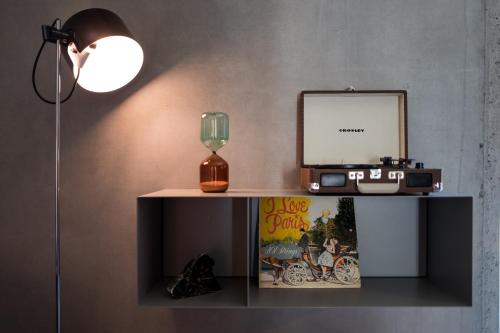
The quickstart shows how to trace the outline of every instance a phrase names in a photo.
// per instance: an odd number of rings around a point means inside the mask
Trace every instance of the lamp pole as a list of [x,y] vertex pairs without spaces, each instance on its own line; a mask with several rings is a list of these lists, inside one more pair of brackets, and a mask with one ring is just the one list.
[[[55,239],[55,275],[56,307],[56,332],[60,333],[61,329],[61,269],[60,246],[60,227],[59,223],[60,217],[60,129],[61,107],[61,76],[60,72],[61,66],[61,42],[58,38],[56,42],[56,97],[55,104],[56,108],[55,141],[55,213],[54,217]],[[61,19],[56,19],[56,27],[59,31],[61,28]]]

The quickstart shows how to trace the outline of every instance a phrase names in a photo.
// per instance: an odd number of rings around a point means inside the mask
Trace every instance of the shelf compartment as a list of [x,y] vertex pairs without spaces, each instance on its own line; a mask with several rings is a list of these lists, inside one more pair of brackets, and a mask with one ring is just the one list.
[[[162,305],[170,307],[224,307],[245,306],[247,302],[247,219],[247,199],[241,198],[138,198],[138,302],[142,305]],[[170,299],[164,290],[165,280],[169,277],[178,275],[189,261],[201,253],[206,253],[215,260],[214,272],[224,289],[213,294],[178,300]]]

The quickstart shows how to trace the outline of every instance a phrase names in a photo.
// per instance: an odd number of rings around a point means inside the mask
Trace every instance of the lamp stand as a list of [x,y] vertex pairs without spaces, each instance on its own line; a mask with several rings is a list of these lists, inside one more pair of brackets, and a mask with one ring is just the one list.
[[[56,45],[56,97],[55,104],[56,108],[55,135],[55,212],[54,216],[55,248],[55,285],[56,307],[56,332],[60,333],[61,329],[61,261],[60,252],[61,248],[60,243],[60,192],[60,129],[61,107],[61,41],[57,38]],[[56,22],[56,27],[59,31],[61,28],[61,20],[57,19]]]
[[[87,81],[79,82],[81,86],[90,91],[99,92],[106,92],[115,90],[125,85],[137,75],[142,65],[144,55],[141,47],[133,37],[119,16],[108,10],[100,8],[91,8],[79,12],[70,17],[61,28],[61,19],[56,19],[51,26],[43,25],[42,30],[43,41],[38,51],[33,65],[32,76],[32,83],[34,91],[41,100],[49,104],[55,105],[55,158],[54,237],[55,287],[56,319],[56,333],[61,333],[61,252],[60,219],[60,152],[61,130],[61,104],[67,101],[72,95],[78,82],[83,64],[87,64],[85,68]],[[36,80],[36,69],[41,54],[47,42],[56,43],[56,101],[47,100],[38,90]],[[71,90],[65,98],[61,100],[61,49],[71,48],[72,57],[68,57],[68,62],[73,68],[73,73],[75,77]],[[112,74],[126,66],[130,67],[125,77]],[[94,53],[86,50],[86,48],[95,49],[97,45],[105,51]],[[106,86],[100,84],[104,75],[111,78]],[[115,56],[121,56],[119,66],[109,59]],[[89,56],[96,60],[85,62]],[[96,80],[88,80],[92,77]]]

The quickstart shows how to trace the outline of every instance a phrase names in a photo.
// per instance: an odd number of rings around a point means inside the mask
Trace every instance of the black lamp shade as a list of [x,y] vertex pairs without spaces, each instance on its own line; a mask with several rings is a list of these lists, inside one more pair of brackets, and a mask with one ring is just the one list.
[[100,39],[111,36],[122,36],[134,39],[132,35],[120,17],[111,11],[99,8],[91,8],[79,12],[70,17],[64,24],[62,28],[63,31],[72,31],[75,33],[74,38],[74,42],[79,52],[81,52],[88,46]]
[[79,74],[78,84],[88,90],[96,92],[106,92],[120,88],[132,80],[137,74],[142,66],[143,58],[142,48],[135,40],[123,21],[119,16],[109,10],[98,8],[94,8],[81,11],[73,15],[63,24],[62,31],[72,32],[74,39],[68,46],[67,52],[63,52],[65,57],[72,66],[75,77]]

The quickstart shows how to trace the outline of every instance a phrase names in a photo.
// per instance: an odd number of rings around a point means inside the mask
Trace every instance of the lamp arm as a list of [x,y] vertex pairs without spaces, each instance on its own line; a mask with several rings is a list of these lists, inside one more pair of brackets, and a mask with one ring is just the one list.
[[42,29],[43,40],[48,42],[55,43],[58,41],[63,45],[67,45],[75,40],[73,31],[64,31],[55,27],[52,25],[44,25],[43,24]]
[[[42,96],[37,87],[36,82],[36,71],[39,59],[44,48],[47,42],[56,43],[59,41],[60,43],[65,45],[71,42],[74,38],[74,34],[71,32],[64,32],[57,28],[56,27],[56,23],[61,19],[55,19],[51,26],[44,25],[42,28],[43,41],[37,53],[34,63],[32,71],[32,82],[33,88],[37,96],[43,101],[49,104],[56,104],[56,102],[49,100]],[[78,66],[78,72],[73,83],[71,90],[68,95],[60,101],[61,104],[69,100],[74,92],[80,73],[80,69]]]

